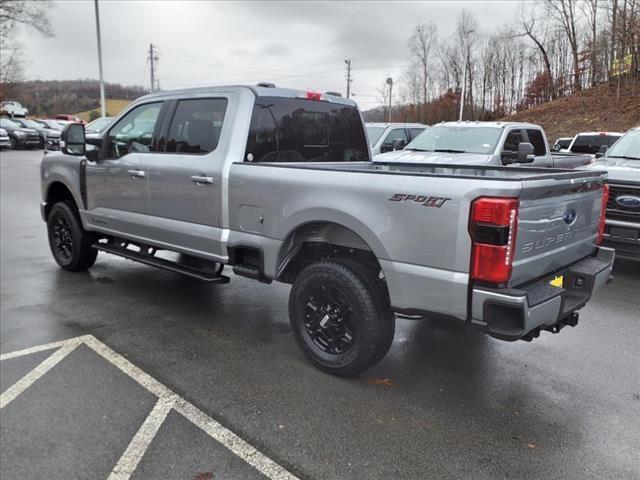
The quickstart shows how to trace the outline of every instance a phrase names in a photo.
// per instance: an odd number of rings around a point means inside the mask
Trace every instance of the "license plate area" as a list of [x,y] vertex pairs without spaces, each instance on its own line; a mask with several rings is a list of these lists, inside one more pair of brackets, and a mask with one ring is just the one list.
[[564,274],[560,274],[562,275],[557,275],[548,280],[549,285],[550,285],[557,288],[564,288]]

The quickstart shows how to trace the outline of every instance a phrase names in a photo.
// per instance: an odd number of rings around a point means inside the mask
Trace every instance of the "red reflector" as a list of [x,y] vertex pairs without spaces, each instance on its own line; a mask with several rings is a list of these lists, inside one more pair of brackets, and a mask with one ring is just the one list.
[[596,238],[596,244],[599,245],[602,243],[604,236],[606,221],[606,207],[608,202],[609,196],[609,184],[604,184],[602,192],[601,208],[598,232]]
[[506,226],[510,224],[512,211],[517,210],[518,204],[518,200],[509,198],[491,198],[485,197],[477,200],[473,203],[472,210],[471,221],[475,223],[484,223],[493,225]]
[[473,249],[472,278],[476,280],[480,280],[495,283],[503,283],[508,281],[511,275],[512,267],[508,254],[509,246],[499,246],[480,244],[475,244]]
[[313,100],[320,101],[321,99],[322,94],[320,92],[316,92],[308,91],[306,95],[306,98],[309,100]]

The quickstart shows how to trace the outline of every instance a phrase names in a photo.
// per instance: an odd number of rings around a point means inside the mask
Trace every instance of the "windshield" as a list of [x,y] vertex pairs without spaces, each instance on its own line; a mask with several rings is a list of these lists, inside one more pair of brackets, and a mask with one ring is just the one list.
[[0,121],[0,127],[19,128],[20,128],[20,125],[10,120],[5,118],[1,118]]
[[21,121],[23,125],[29,128],[34,128],[39,129],[43,126],[33,120],[25,119]]
[[640,130],[635,130],[627,133],[607,151],[606,158],[622,158],[636,160],[640,160]]
[[85,128],[86,132],[91,133],[99,133],[103,131],[111,122],[113,118],[107,117],[102,117],[104,118],[99,118],[95,120],[88,124]]
[[378,141],[384,132],[385,131],[385,127],[381,127],[367,126],[366,128],[369,141],[371,147],[373,147]]
[[494,127],[479,127],[448,125],[438,125],[426,130],[407,145],[406,150],[413,150],[433,152],[466,153],[489,154],[493,153],[499,140],[502,130]]
[[614,144],[620,137],[620,135],[609,135],[603,134],[601,135],[578,135],[569,149],[573,153],[581,153],[594,154],[598,152],[601,146],[605,145],[610,146]]

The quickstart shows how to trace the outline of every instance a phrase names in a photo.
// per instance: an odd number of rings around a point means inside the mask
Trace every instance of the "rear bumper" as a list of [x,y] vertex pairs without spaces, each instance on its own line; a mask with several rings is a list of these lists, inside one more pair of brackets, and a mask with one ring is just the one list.
[[596,256],[586,258],[555,274],[564,276],[564,288],[550,286],[549,281],[554,275],[519,288],[497,290],[483,287],[473,287],[471,297],[472,324],[494,337],[506,340],[530,339],[538,335],[542,328],[554,332],[568,324],[574,325],[577,321],[576,311],[584,306],[594,292],[606,284],[610,277],[615,254],[614,249],[599,247]]
[[640,223],[620,220],[607,219],[604,240],[604,245],[615,248],[616,252],[616,257],[631,260],[640,261]]

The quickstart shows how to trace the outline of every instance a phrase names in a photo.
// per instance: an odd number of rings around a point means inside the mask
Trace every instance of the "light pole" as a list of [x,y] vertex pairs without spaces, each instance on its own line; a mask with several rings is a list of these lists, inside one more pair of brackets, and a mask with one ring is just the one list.
[[389,105],[388,118],[388,122],[391,123],[392,97],[392,89],[393,81],[392,77],[387,77],[386,82],[389,86]]
[[101,39],[98,0],[94,0],[95,7],[96,27],[97,37],[98,59],[99,66],[100,86],[101,115],[102,117],[106,117],[105,95],[102,60]]

